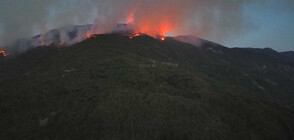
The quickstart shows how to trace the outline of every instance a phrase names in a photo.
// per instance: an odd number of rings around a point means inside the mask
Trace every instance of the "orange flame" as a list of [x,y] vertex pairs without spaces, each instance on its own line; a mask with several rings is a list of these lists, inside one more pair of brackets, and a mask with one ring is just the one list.
[[[169,19],[171,18],[163,18],[159,20],[153,19],[153,16],[147,16],[143,18],[144,17],[138,17],[138,20],[135,16],[134,18],[134,12],[133,12],[128,16],[126,24],[132,24],[133,29],[137,32],[151,36],[156,38],[159,36],[163,36],[168,32],[175,28],[175,26],[171,20]],[[160,37],[159,39],[161,39]]]
[[128,37],[131,39],[135,37],[137,37],[143,34],[141,33],[133,33],[135,34],[132,34]]
[[9,55],[9,53],[3,50],[0,50],[0,55],[7,56]]
[[[136,17],[134,13],[135,13],[135,10],[134,10],[130,12],[130,14],[126,17],[125,22],[125,24],[129,24],[132,29],[135,32],[127,36],[131,39],[135,37],[137,37],[143,34],[145,34],[153,37],[159,40],[164,41],[165,39],[164,35],[165,36],[167,32],[171,31],[175,28],[175,24],[172,19],[172,16],[167,15],[164,17],[159,18],[157,17],[153,20],[154,15],[148,15],[148,14],[143,17]],[[91,38],[96,35],[95,34],[97,29],[95,28],[91,28],[90,31],[86,32],[85,36],[80,40],[82,40]]]
[[93,35],[91,32],[87,32],[86,34],[86,38],[88,39],[94,36]]

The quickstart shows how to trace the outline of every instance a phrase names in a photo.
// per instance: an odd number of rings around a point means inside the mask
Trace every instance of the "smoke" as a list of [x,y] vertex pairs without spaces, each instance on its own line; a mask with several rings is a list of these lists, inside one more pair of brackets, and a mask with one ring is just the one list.
[[21,1],[13,0],[3,0],[5,1],[0,1],[0,23],[2,26],[2,34],[1,36],[2,42],[10,42],[17,38],[26,37],[32,34],[36,26],[40,26],[45,27],[46,25],[47,10],[46,10],[50,5],[54,4],[57,0],[48,1],[30,0],[31,1],[25,0]]
[[252,2],[254,0],[240,0],[231,2],[227,2],[226,0],[170,0],[126,0],[122,1],[112,0],[100,0],[97,7],[98,7],[100,18],[108,25],[103,27],[108,31],[112,30],[116,23],[121,21],[127,18],[131,15],[133,15],[134,21],[133,25],[136,31],[146,33],[152,36],[170,34],[174,35],[183,34],[190,34],[207,38],[217,41],[220,41],[232,35],[239,34],[244,34],[248,31],[254,29],[254,25],[244,19],[242,12],[243,6]]
[[0,31],[0,45],[8,45],[14,42],[15,40],[25,38],[29,38],[34,35],[39,34],[46,33],[50,29],[59,27],[67,25],[71,25],[77,23],[87,23],[91,22],[92,13],[94,12],[95,7],[91,7],[90,1],[80,2],[77,0],[16,0],[0,0]]
[[[50,29],[61,27],[66,25],[94,23],[95,33],[100,33],[111,32],[119,22],[127,22],[128,18],[133,18],[132,25],[136,31],[146,33],[152,36],[159,34],[164,35],[170,34],[174,35],[183,34],[190,34],[202,37],[219,42],[231,36],[246,34],[248,31],[256,29],[254,25],[245,19],[242,10],[246,5],[257,1],[251,0],[236,0],[234,1],[220,0],[135,0],[49,0],[0,0],[0,32],[0,45],[6,45],[20,38],[28,38],[33,35],[46,33]],[[284,0],[284,4],[291,3],[289,0]],[[63,39],[67,40],[67,37],[62,35]]]

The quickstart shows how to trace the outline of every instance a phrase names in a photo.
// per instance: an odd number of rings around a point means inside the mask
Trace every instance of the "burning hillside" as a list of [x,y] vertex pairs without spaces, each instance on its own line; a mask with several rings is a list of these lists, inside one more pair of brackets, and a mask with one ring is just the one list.
[[184,28],[190,28],[186,24],[186,22],[183,18],[188,10],[193,12],[194,8],[189,6],[188,9],[183,9],[178,7],[180,6],[187,5],[187,3],[173,1],[173,2],[166,1],[162,1],[157,3],[159,7],[152,5],[152,9],[145,8],[149,3],[145,3],[144,6],[139,3],[129,3],[128,10],[117,14],[117,17],[113,17],[97,18],[93,24],[83,25],[70,26],[66,26],[56,29],[50,31],[33,37],[23,42],[18,43],[15,47],[24,51],[31,47],[46,46],[69,46],[82,41],[90,38],[98,34],[117,34],[123,36],[127,36],[131,39],[139,36],[143,34],[150,36],[159,40],[164,41],[166,35],[176,35],[182,32]]
[[70,26],[66,26],[59,29],[52,30],[44,34],[38,35],[33,37],[30,41],[31,46],[35,47],[40,46],[47,46],[51,45],[64,46],[68,46],[84,40],[92,37],[97,34],[106,34],[110,33],[125,36],[129,36],[130,39],[145,34],[153,37],[163,41],[167,32],[171,32],[175,29],[175,25],[173,25],[175,19],[168,15],[160,15],[161,19],[157,21],[153,20],[152,12],[151,14],[144,15],[145,18],[137,17],[140,12],[137,14],[135,10],[130,12],[126,18],[124,23],[116,24],[115,26],[111,27],[111,31],[105,28],[108,23],[104,23],[98,20],[93,24],[86,25]]
[[143,34],[141,33],[132,33],[134,34],[130,34],[129,37],[131,39],[135,37],[137,37]]
[[0,49],[0,56],[8,56],[10,54],[8,52],[2,49]]
[[151,36],[159,40],[165,40],[164,33],[162,32],[158,32],[155,34],[152,33],[156,33],[152,31],[136,29],[134,25],[133,20],[128,20],[126,23],[117,24],[113,29],[111,32],[101,32],[101,28],[94,24],[82,25],[75,25],[67,26],[56,29],[54,29],[46,33],[34,36],[31,39],[27,40],[18,40],[18,41],[14,43],[14,47],[21,49],[17,51],[24,51],[32,47],[45,46],[51,46],[49,45],[58,46],[69,46],[82,41],[90,38],[93,37],[98,34],[115,34],[123,36],[127,36],[131,39],[135,37],[137,37],[144,34]]
[[[172,1],[174,2],[166,1],[156,2],[157,7],[148,2],[144,3],[138,2],[126,2],[126,11],[117,13],[116,16],[98,17],[100,18],[95,19],[93,24],[72,26],[66,26],[43,33],[35,36],[23,42],[18,43],[15,47],[24,51],[31,47],[46,46],[69,46],[94,36],[97,34],[109,34],[109,33],[122,35],[123,36],[127,36],[131,39],[140,35],[145,34],[152,37],[157,39],[163,41],[165,40],[165,36],[178,33],[180,32],[182,28],[187,28],[184,26],[186,21],[183,18],[187,11],[193,11],[194,6],[189,6],[184,9],[179,7],[188,4],[182,2]],[[115,11],[109,11],[111,15]],[[145,8],[149,6],[153,8]]]
[[[243,0],[232,2],[228,2],[208,0],[125,0],[121,1],[111,0],[94,0],[73,1],[69,4],[66,0],[40,1],[33,2],[19,1],[14,0],[12,1],[3,1],[3,5],[7,5],[0,8],[2,15],[0,26],[0,46],[8,46],[14,43],[16,40],[25,38],[30,40],[27,46],[47,46],[52,44],[62,46],[67,46],[91,37],[94,34],[100,34],[111,33],[116,27],[118,23],[123,23],[120,28],[124,30],[132,29],[134,33],[139,33],[146,34],[155,38],[159,35],[161,36],[191,35],[200,36],[215,41],[221,41],[233,35],[242,35],[252,28],[250,21],[244,20],[243,7],[253,1],[251,0],[247,1]],[[68,26],[66,25],[82,25],[84,24],[92,24],[86,27]],[[63,27],[67,26],[59,31],[51,31],[48,29]],[[26,5],[16,7],[15,5]],[[160,37],[159,40],[165,40]],[[18,48],[23,48],[27,48],[18,46]],[[26,18],[28,14],[30,18]]]

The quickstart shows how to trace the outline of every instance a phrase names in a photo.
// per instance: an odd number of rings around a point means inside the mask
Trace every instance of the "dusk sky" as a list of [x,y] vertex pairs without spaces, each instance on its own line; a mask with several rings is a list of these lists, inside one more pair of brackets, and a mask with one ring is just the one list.
[[[153,24],[162,19],[166,19],[165,23],[169,22],[170,31],[174,29],[174,35],[183,34],[192,34],[224,45],[228,47],[237,47],[272,48],[278,51],[285,51],[294,50],[294,0],[240,0],[236,1],[220,0],[185,0],[181,1],[167,0],[152,0],[148,1],[140,0],[107,0],[87,0],[83,1],[73,0],[53,0],[49,1],[29,0],[0,0],[0,45],[6,44],[16,39],[43,33],[51,29],[73,24],[93,24],[97,19],[104,20],[104,25],[113,25],[118,22],[123,22],[130,12],[135,12],[135,21],[137,17],[141,27],[144,22],[154,20],[148,24],[152,29],[157,27]],[[168,12],[172,13],[169,15],[159,13],[166,13]]]
[[261,2],[253,3],[248,6],[244,7],[244,12],[246,19],[251,21],[256,27],[256,29],[251,31],[246,34],[242,36],[236,36],[238,37],[233,36],[229,39],[225,41],[224,45],[232,47],[247,47],[262,48],[269,47],[274,49],[278,51],[287,51],[291,50],[294,51],[294,5],[294,1],[287,3],[290,5],[285,5],[280,2],[282,1],[276,0],[268,0]]

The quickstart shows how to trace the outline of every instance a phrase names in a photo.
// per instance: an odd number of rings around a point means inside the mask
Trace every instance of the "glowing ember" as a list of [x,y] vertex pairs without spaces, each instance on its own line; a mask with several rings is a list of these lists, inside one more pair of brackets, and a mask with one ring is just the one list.
[[143,34],[139,33],[135,33],[133,34],[132,34],[128,37],[131,39],[135,37],[137,37]]
[[7,56],[9,55],[9,53],[3,50],[0,50],[0,55]]
[[88,32],[87,31],[86,38],[90,38],[94,35],[92,33]]
[[165,39],[165,37],[161,37],[161,40],[164,41]]

